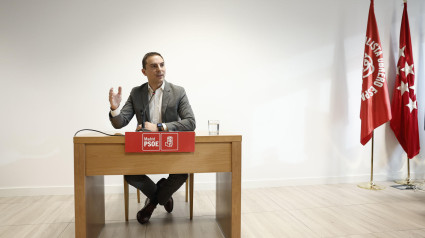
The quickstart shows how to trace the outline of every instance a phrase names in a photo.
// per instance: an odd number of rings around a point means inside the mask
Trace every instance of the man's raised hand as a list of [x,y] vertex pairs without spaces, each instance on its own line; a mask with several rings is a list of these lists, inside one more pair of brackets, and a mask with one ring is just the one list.
[[109,93],[109,97],[110,107],[112,111],[116,110],[119,106],[122,99],[122,89],[120,85],[118,88],[118,93],[114,93],[113,88],[110,88]]

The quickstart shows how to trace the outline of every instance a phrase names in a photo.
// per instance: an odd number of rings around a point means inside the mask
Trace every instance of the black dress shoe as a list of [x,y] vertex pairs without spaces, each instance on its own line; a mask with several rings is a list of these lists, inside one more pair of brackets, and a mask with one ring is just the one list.
[[149,201],[137,214],[137,219],[139,223],[144,224],[148,222],[153,212],[156,207],[156,204],[152,203]]
[[174,206],[173,202],[173,198],[171,196],[170,198],[164,205],[165,210],[169,213],[171,213],[173,210],[173,204]]

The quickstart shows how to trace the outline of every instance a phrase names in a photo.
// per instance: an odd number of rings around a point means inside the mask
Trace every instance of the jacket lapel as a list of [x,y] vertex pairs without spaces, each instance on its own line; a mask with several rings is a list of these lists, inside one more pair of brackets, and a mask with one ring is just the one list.
[[[145,117],[146,121],[150,121],[150,117],[149,104],[148,105],[149,100],[148,85],[147,83],[141,88],[142,92],[141,94],[142,110],[146,111],[145,112]],[[146,106],[146,110],[145,108]]]
[[162,122],[165,123],[165,116],[166,110],[170,97],[170,91],[171,91],[168,83],[164,80],[165,85],[164,88],[163,96],[162,101],[161,113],[162,117]]

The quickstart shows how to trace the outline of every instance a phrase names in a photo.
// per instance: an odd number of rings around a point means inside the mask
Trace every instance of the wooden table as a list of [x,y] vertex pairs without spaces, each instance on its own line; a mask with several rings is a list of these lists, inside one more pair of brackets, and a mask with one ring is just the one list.
[[74,167],[75,211],[75,233],[77,238],[97,237],[105,224],[104,175],[158,174],[183,173],[208,173],[213,172],[217,173],[216,190],[216,219],[225,237],[241,237],[241,135],[227,135],[209,136],[197,135],[195,139],[195,152],[187,153],[124,153],[125,136],[103,136],[96,134],[86,134],[74,137]]

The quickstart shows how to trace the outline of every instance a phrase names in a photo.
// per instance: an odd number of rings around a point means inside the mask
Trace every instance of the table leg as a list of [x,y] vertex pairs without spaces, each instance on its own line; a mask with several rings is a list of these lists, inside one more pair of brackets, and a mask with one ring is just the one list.
[[225,237],[240,238],[241,236],[241,142],[232,142],[232,172],[227,172],[217,173],[216,190],[216,219]]
[[[125,221],[128,222],[129,220],[129,189],[129,185],[123,175],[124,192],[124,196],[125,214]],[[140,190],[136,189],[138,194],[138,203],[140,203],[139,195],[139,191]]]
[[228,238],[231,237],[231,232],[232,226],[231,228],[232,211],[231,206],[232,208],[231,200],[232,202],[231,183],[231,172],[223,172],[221,173],[217,173],[216,190],[216,220],[222,231],[224,236]]
[[105,210],[104,187],[104,176],[85,176],[85,144],[74,144],[74,176],[75,222],[75,237],[83,238],[90,237],[98,237],[99,234],[105,223]]
[[[190,220],[194,219],[193,218],[193,212],[194,198],[193,200],[194,192],[194,173],[190,173],[189,175],[190,191],[190,202],[189,207],[190,205],[190,212],[189,210],[190,216]],[[187,193],[187,190],[186,191]]]
[[232,190],[231,189],[232,195],[232,217],[231,224],[232,229],[231,232],[232,236],[230,237],[234,237],[241,238],[241,141],[237,142],[233,142],[232,145]]

